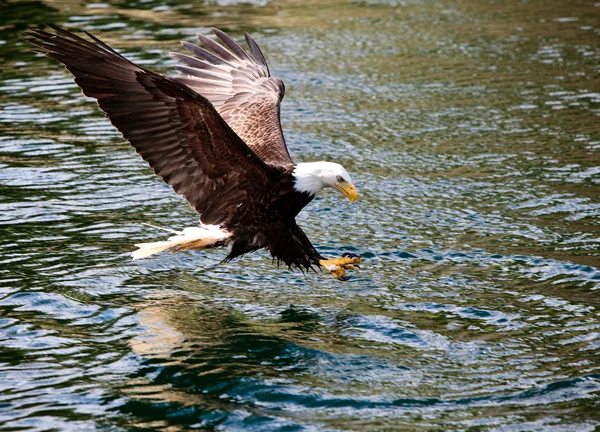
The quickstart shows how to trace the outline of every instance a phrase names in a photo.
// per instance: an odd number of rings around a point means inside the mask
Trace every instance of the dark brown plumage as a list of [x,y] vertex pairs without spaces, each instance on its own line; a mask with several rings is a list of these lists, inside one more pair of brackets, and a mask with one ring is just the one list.
[[198,58],[176,53],[171,55],[183,65],[177,67],[181,75],[173,78],[162,76],[132,63],[88,32],[89,41],[56,26],[51,26],[57,34],[36,30],[27,32],[29,42],[37,46],[37,52],[62,62],[72,74],[85,95],[95,98],[109,119],[157,174],[190,204],[201,216],[202,225],[221,227],[216,237],[204,237],[171,246],[180,249],[202,248],[230,244],[231,250],[227,260],[260,248],[268,248],[273,256],[287,265],[305,269],[320,265],[322,258],[295,222],[297,214],[315,195],[295,189],[294,164],[289,155],[279,122],[279,105],[284,93],[283,83],[277,78],[271,77],[265,60],[257,44],[246,34],[246,38],[254,58],[220,30],[213,31],[224,45],[199,34],[199,39],[207,49],[187,43],[182,45]]

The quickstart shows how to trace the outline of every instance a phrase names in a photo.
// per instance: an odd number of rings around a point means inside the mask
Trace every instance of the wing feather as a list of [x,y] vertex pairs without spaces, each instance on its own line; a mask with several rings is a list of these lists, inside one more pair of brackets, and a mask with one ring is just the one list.
[[199,33],[196,35],[199,41],[217,55],[226,60],[235,62],[241,60],[229,51],[216,42],[204,35]]
[[95,98],[109,119],[157,174],[200,213],[204,224],[221,224],[227,227],[235,226],[240,217],[235,211],[237,203],[244,199],[260,200],[271,189],[276,169],[264,163],[225,122],[208,100],[182,84],[133,64],[97,38],[88,34],[93,43],[58,27],[51,26],[57,34],[34,30],[27,32],[29,42],[37,46],[43,55],[61,61],[73,75],[85,95]]
[[176,66],[176,70],[183,74],[202,79],[212,81],[215,85],[221,83],[228,84],[227,78],[225,75],[208,72],[197,68],[186,66]]
[[185,41],[180,42],[184,48],[198,57],[204,60],[213,65],[218,65],[231,67],[233,65],[225,60],[209,52],[209,51],[198,46]]
[[244,49],[236,42],[224,32],[216,28],[212,28],[213,33],[243,62],[248,61],[246,62],[253,63],[252,59]]
[[212,30],[222,44],[203,35],[198,35],[199,42],[205,47],[197,46],[187,42],[182,42],[183,46],[196,57],[171,52],[172,57],[182,65],[176,66],[179,76],[172,78],[189,87],[208,99],[227,123],[262,160],[273,165],[288,166],[293,163],[288,151],[280,124],[280,104],[285,92],[285,88],[281,79],[271,76],[265,58],[256,42],[246,33],[246,40],[253,57],[228,35],[217,29]]
[[247,42],[256,60],[261,64],[267,69],[267,73],[270,74],[268,66],[265,58],[257,43],[255,42],[247,32],[244,33]]

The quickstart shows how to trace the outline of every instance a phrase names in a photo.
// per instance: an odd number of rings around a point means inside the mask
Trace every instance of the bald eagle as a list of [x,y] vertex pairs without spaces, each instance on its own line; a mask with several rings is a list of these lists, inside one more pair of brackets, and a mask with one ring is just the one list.
[[244,49],[223,31],[212,29],[218,41],[200,34],[196,35],[203,47],[186,42],[181,45],[193,55],[170,53],[177,62],[178,77],[166,77],[132,63],[96,37],[86,32],[88,40],[56,26],[51,26],[55,34],[37,30],[26,31],[29,42],[37,47],[34,51],[63,63],[85,95],[95,99],[108,118],[156,173],[200,214],[200,226],[185,229],[165,241],[139,244],[132,258],[138,259],[166,250],[200,250],[221,246],[230,247],[226,262],[248,252],[266,248],[277,262],[304,270],[324,267],[341,280],[347,279],[346,270],[353,269],[362,257],[347,253],[336,259],[324,259],[295,222],[295,217],[323,188],[337,188],[353,203],[357,197],[357,191],[347,171],[340,164],[328,162],[294,163],[289,154],[280,125],[280,106],[285,90],[283,82],[270,74],[266,60],[256,42],[246,33],[245,38],[251,52]]

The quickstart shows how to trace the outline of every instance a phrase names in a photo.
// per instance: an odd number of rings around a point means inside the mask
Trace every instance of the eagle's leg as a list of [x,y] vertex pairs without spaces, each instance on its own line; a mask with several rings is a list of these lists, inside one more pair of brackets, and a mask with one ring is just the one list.
[[350,276],[346,276],[346,270],[353,270],[358,267],[358,263],[362,262],[362,257],[358,255],[350,253],[344,253],[341,258],[329,259],[323,259],[319,261],[320,265],[330,271],[338,280],[345,281],[350,279]]

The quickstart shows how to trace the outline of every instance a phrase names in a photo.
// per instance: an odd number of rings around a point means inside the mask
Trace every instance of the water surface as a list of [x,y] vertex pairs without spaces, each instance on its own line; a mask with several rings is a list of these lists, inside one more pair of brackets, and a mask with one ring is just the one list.
[[[116,0],[87,4],[70,1],[0,2],[0,368],[0,430],[348,430],[591,431],[600,429],[600,118],[600,4],[591,2],[371,1],[212,1],[208,2]],[[227,265],[218,265],[226,252],[166,254],[133,263],[128,255],[136,243],[162,237],[141,222],[180,229],[197,223],[196,214],[152,173],[57,63],[31,54],[19,37],[24,29],[46,22],[95,33],[135,62],[162,73],[173,73],[168,51],[183,50],[177,43],[217,26],[238,39],[248,30],[263,48],[273,72],[287,83],[281,120],[292,155],[297,161],[336,160],[349,169],[361,198],[352,206],[335,192],[326,191],[299,216],[299,222],[321,253],[333,256],[349,251],[365,254],[365,264],[350,283],[341,283],[324,274],[304,274],[276,268],[267,253],[255,253]]]

